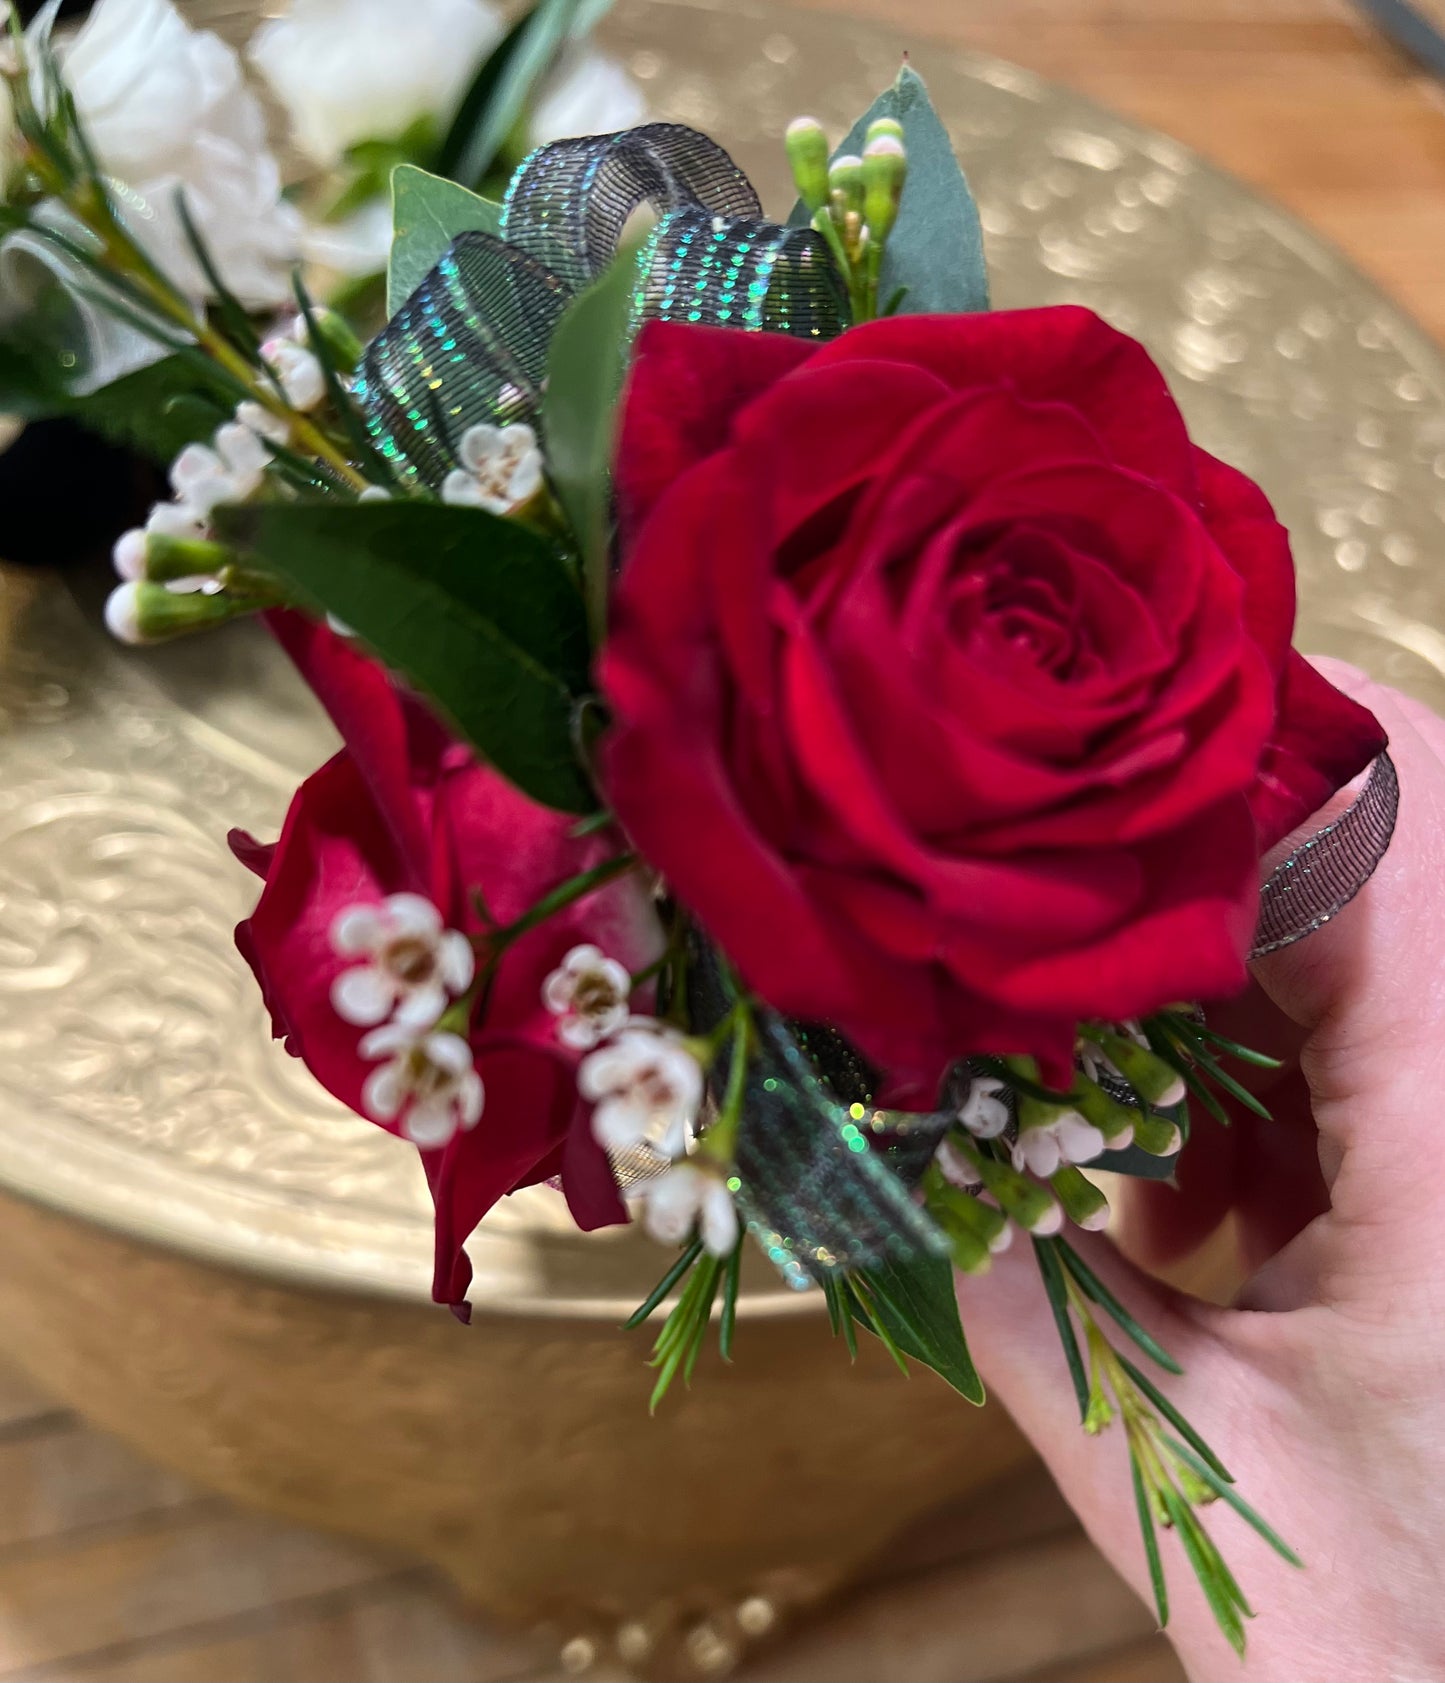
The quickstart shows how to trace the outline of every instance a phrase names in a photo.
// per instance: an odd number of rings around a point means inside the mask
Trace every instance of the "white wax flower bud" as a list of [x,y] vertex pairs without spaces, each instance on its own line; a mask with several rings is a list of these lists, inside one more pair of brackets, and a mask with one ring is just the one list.
[[305,413],[319,407],[326,397],[326,384],[320,361],[312,351],[291,337],[278,336],[266,341],[261,347],[261,358],[279,381],[287,402],[298,412]]
[[729,1256],[735,1248],[740,1230],[735,1202],[719,1172],[694,1160],[684,1160],[636,1189],[641,1201],[641,1221],[648,1234],[662,1243],[682,1244],[696,1228],[708,1253],[719,1258]]
[[134,581],[128,581],[112,590],[105,603],[104,620],[108,630],[119,642],[135,646],[143,645],[147,640],[141,633],[139,610],[139,585]]

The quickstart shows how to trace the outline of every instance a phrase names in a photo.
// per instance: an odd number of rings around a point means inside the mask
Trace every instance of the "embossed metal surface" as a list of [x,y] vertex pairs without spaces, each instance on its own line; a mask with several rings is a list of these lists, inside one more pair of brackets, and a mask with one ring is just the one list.
[[[0,1184],[121,1230],[288,1278],[424,1298],[429,1276],[429,1209],[412,1151],[335,1106],[268,1039],[259,1000],[229,940],[255,891],[223,846],[231,823],[274,834],[293,784],[325,756],[330,740],[313,704],[262,637],[248,629],[145,656],[111,648],[98,631],[97,599],[76,603],[57,583],[5,572],[0,596]],[[1293,532],[1301,571],[1301,646],[1346,656],[1436,705],[1445,705],[1445,360],[1409,322],[1310,232],[1180,148],[1001,62],[912,41],[915,64],[928,78],[978,191],[999,306],[1082,301],[1146,342],[1164,367],[1200,442],[1261,480]],[[719,0],[632,0],[606,26],[610,41],[646,85],[654,115],[705,127],[733,151],[775,214],[787,208],[778,136],[789,117],[809,109],[838,133],[895,70],[899,43],[887,29]],[[576,1236],[559,1201],[541,1190],[503,1205],[474,1242],[479,1302],[520,1312],[613,1314],[656,1276],[656,1249],[628,1235]],[[760,1276],[747,1308],[791,1313],[795,1301]]]

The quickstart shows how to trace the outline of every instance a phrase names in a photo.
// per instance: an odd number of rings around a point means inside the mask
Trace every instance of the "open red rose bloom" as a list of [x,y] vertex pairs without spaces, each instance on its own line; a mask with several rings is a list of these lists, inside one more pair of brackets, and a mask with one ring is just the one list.
[[1295,579],[1287,537],[1255,484],[1193,445],[1161,375],[1142,348],[1083,309],[1068,308],[871,322],[822,347],[791,339],[655,323],[642,332],[628,392],[618,466],[624,557],[600,678],[615,721],[603,749],[604,790],[625,828],[762,997],[785,1013],[838,1026],[887,1071],[892,1101],[927,1108],[958,1051],[1031,1052],[1065,1083],[1080,1018],[1135,1018],[1175,1000],[1220,997],[1240,988],[1258,901],[1260,856],[1368,764],[1385,743],[1379,724],[1292,651]]

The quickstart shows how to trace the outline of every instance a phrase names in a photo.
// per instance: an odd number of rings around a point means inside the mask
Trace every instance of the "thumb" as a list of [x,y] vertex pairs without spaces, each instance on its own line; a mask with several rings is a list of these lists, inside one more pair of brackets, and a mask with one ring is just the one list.
[[1264,993],[1305,1031],[1299,1066],[1307,1085],[1331,1207],[1259,1271],[1241,1301],[1255,1307],[1278,1309],[1379,1297],[1382,1286],[1410,1288],[1421,1239],[1438,1231],[1438,1187],[1445,1172],[1445,1132],[1438,1127],[1438,1094],[1445,1079],[1445,999],[1437,956],[1445,946],[1445,724],[1430,710],[1345,668],[1329,675],[1375,712],[1388,731],[1401,785],[1399,817],[1391,848],[1359,898],[1316,934],[1259,962],[1254,971]]

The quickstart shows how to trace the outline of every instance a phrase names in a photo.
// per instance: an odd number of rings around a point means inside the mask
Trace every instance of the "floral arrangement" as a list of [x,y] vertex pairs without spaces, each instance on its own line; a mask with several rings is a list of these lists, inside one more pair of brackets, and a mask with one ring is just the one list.
[[[1195,445],[1145,350],[1082,308],[992,312],[974,203],[922,82],[908,66],[837,147],[807,118],[784,136],[799,202],[774,224],[731,159],[702,134],[662,123],[537,146],[491,198],[416,165],[467,157],[466,180],[486,187],[526,81],[588,8],[542,0],[461,99],[465,136],[440,148],[413,94],[433,82],[430,34],[475,13],[463,0],[410,8],[394,101],[366,79],[393,43],[374,22],[297,128],[315,161],[389,176],[394,212],[385,325],[369,344],[295,278],[284,316],[268,268],[233,264],[204,182],[177,160],[173,251],[111,172],[128,106],[87,92],[88,49],[125,6],[180,42],[165,0],[109,0],[63,59],[43,32],[12,36],[7,227],[58,258],[73,295],[159,346],[188,383],[163,414],[197,429],[170,467],[173,496],[116,544],[111,630],[139,644],[261,613],[330,714],[345,746],[297,790],[279,840],[231,839],[264,887],[237,937],[287,1047],[345,1105],[417,1147],[436,1206],[435,1298],[467,1318],[467,1237],[500,1197],[547,1182],[585,1230],[636,1218],[672,1255],[631,1325],[659,1315],[654,1408],[715,1334],[731,1359],[743,1249],[754,1241],[792,1286],[821,1291],[836,1334],[853,1349],[859,1328],[982,1402],[952,1286],[1019,1238],[1034,1250],[1086,1432],[1122,1425],[1161,1622],[1168,1618],[1157,1528],[1174,1530],[1223,1630],[1241,1650],[1248,1605],[1198,1515],[1221,1499],[1294,1560],[1148,1370],[1179,1370],[1086,1260],[1110,1210],[1095,1171],[1167,1178],[1200,1110],[1219,1125],[1267,1059],[1221,1034],[1203,1007],[1240,991],[1250,957],[1309,934],[1357,893],[1388,845],[1397,791],[1379,724],[1291,650],[1295,583],[1288,541],[1257,486]],[[280,96],[299,107],[319,8],[302,3],[252,53]],[[1261,877],[1266,855],[1368,768],[1354,802]],[[359,109],[380,110],[405,143],[367,151]]]

